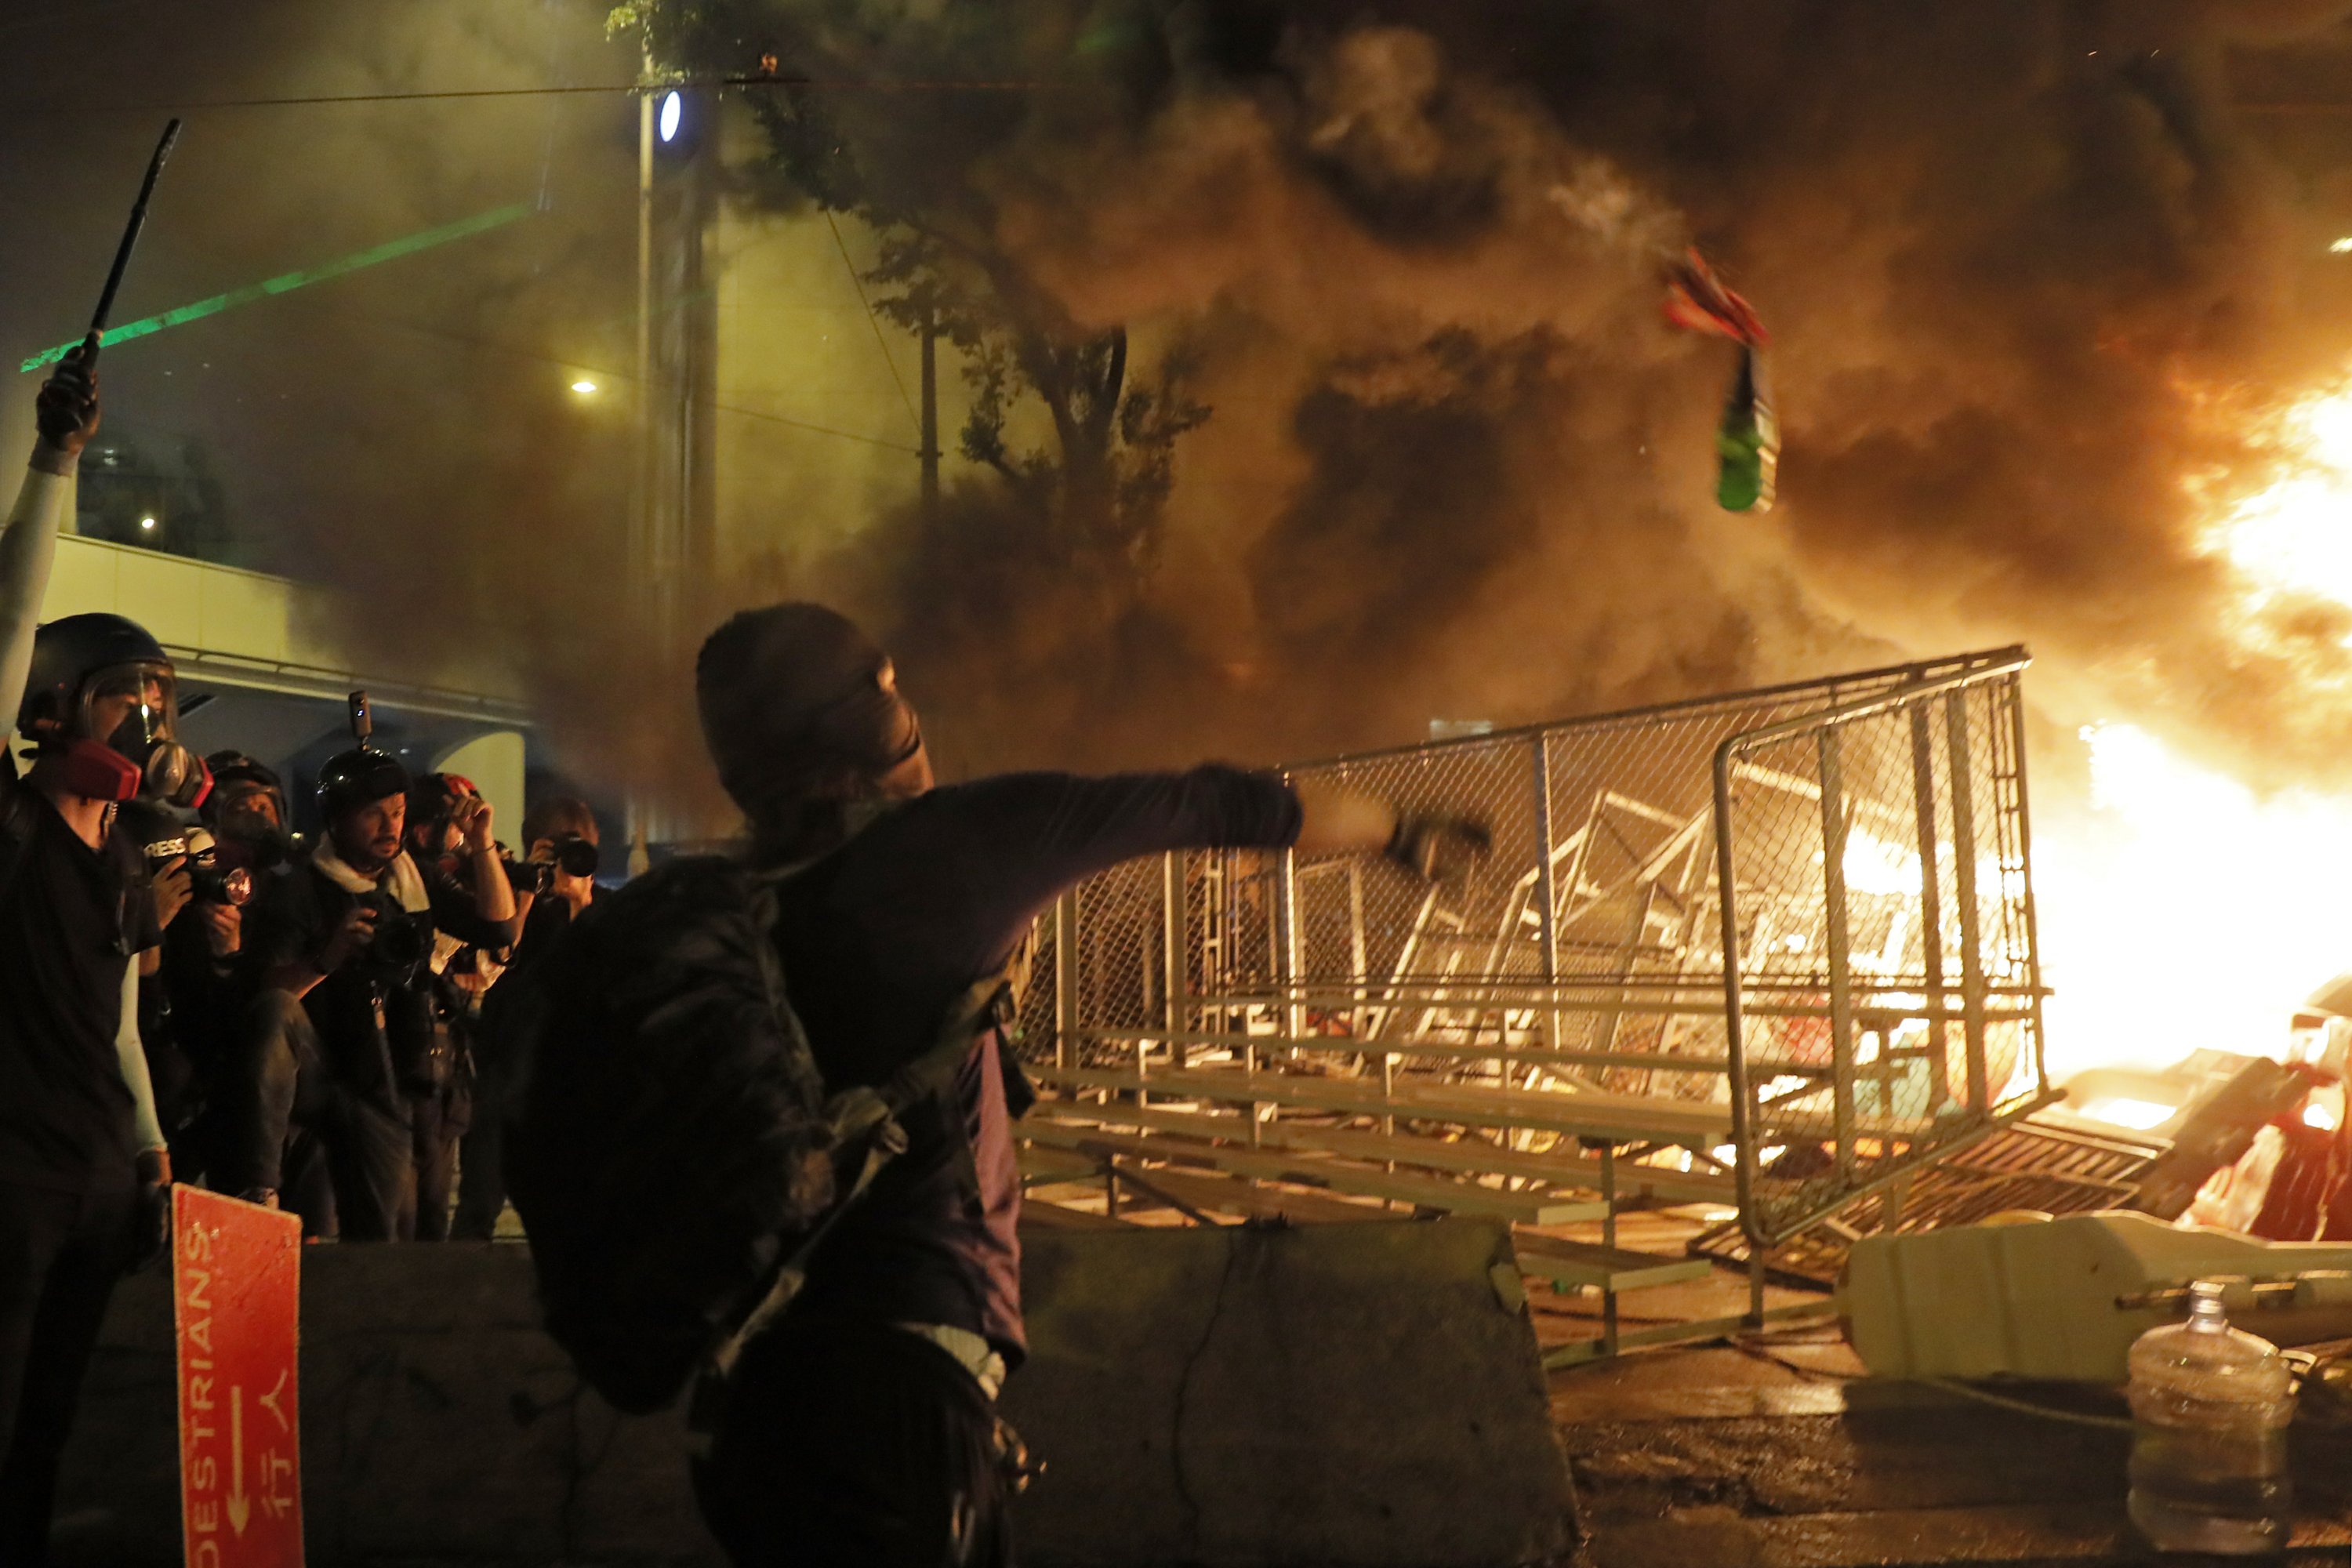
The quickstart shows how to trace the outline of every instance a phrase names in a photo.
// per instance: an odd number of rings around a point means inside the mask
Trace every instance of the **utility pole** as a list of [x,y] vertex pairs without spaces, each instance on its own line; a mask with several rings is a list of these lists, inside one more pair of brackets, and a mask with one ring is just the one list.
[[[627,604],[635,624],[631,630],[643,645],[652,645],[660,635],[658,566],[654,520],[654,396],[652,384],[654,142],[656,105],[653,63],[649,54],[643,61],[639,103],[637,179],[637,271],[635,400],[636,462],[631,508],[626,570],[630,577]],[[649,869],[647,805],[633,793],[626,805],[630,844],[626,867],[632,878]]]
[[936,328],[933,306],[928,300],[923,308],[919,334],[920,354],[920,418],[921,504],[925,523],[936,523],[939,515],[940,453],[939,444],[936,360]]

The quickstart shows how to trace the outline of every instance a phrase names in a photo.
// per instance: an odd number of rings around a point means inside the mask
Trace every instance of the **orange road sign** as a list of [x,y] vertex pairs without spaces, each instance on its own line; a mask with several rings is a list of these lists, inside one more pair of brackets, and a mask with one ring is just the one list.
[[297,1371],[300,1234],[297,1216],[181,1185],[173,1194],[173,1247],[184,1558],[187,1568],[300,1568],[302,1562]]

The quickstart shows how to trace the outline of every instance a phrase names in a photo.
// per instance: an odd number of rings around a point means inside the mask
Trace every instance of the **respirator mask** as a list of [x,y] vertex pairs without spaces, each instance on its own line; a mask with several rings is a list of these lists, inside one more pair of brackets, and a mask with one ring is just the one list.
[[[187,810],[200,805],[209,791],[212,778],[203,761],[177,740],[176,682],[170,665],[141,660],[94,671],[82,682],[79,711],[68,732],[72,738],[54,745],[64,787],[75,794],[100,800],[123,802],[137,798]],[[117,710],[120,715],[103,735],[99,730]]]

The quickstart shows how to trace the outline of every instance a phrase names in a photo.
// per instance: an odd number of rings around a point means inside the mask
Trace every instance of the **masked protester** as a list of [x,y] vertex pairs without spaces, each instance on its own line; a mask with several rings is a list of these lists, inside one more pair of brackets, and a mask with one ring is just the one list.
[[477,1071],[473,1116],[463,1141],[457,1205],[450,1234],[456,1239],[491,1240],[507,1203],[502,1152],[506,1092],[513,1066],[512,1028],[504,1002],[521,994],[536,963],[593,900],[601,860],[600,834],[593,809],[576,797],[552,796],[537,801],[526,814],[520,836],[526,855],[523,866],[528,882],[523,932],[502,973],[478,1010],[472,1047]]
[[151,637],[121,617],[83,615],[35,628],[78,456],[100,423],[96,384],[78,349],[42,388],[37,402],[38,444],[0,542],[0,692],[16,701],[16,731],[37,749],[28,775],[0,761],[0,1563],[16,1566],[44,1562],[58,1460],[114,1280],[137,1251],[162,1237],[155,1213],[171,1173],[135,1030],[136,967],[157,942],[157,913],[142,851],[118,827],[119,808],[144,794],[192,804],[203,789],[203,765],[176,744],[173,667]]
[[395,757],[363,744],[328,760],[316,785],[325,831],[307,859],[274,885],[251,912],[246,941],[260,990],[243,1020],[221,1185],[265,1202],[278,1201],[289,1172],[322,1158],[332,1191],[332,1215],[304,1210],[306,1230],[356,1241],[391,1240],[416,1224],[418,1118],[434,1119],[426,1135],[437,1145],[446,1141],[437,1120],[457,1050],[431,963],[439,935],[491,948],[512,942],[518,923],[511,889],[499,869],[488,803],[473,798],[457,818],[468,881],[463,888],[437,864],[420,865],[404,845],[410,776]]
[[[701,1309],[747,1328],[709,1351],[693,1406],[710,1447],[694,1474],[703,1515],[736,1563],[993,1567],[1013,1558],[1006,1511],[1020,1449],[994,1411],[999,1387],[1023,1359],[1014,1121],[1033,1098],[1001,1037],[1000,1013],[966,1003],[1004,972],[1040,912],[1076,881],[1131,858],[1191,848],[1389,849],[1424,868],[1476,852],[1485,836],[1461,825],[1402,819],[1382,804],[1344,795],[1304,796],[1276,777],[1222,766],[1101,779],[1028,773],[936,788],[920,728],[884,651],[836,613],[791,603],[737,616],[710,636],[698,659],[698,704],[709,749],[752,831],[750,915],[725,931],[767,931],[793,1022],[765,1037],[783,1043],[715,1113],[666,1117],[668,1105],[706,1106],[716,1084],[647,1079],[646,1094],[604,1097],[594,1058],[651,1046],[673,1007],[667,994],[647,1008],[635,1042],[596,1040],[563,1054],[602,1010],[655,981],[625,967],[633,912],[651,907],[670,926],[696,919],[667,889],[730,884],[678,861],[590,908],[553,954],[520,1114],[509,1130],[509,1177],[533,1249],[550,1328],[597,1384],[643,1406],[657,1402],[678,1356],[606,1333],[642,1322],[692,1328]],[[738,1277],[690,1250],[721,1235],[713,1207],[803,1184],[804,1164],[771,1172],[758,1152],[781,1133],[743,1116],[742,1106],[795,1073],[801,1039],[833,1105],[866,1097],[892,1107],[887,1134],[811,1189],[856,1190],[848,1173],[897,1148],[834,1220],[743,1251],[793,1257],[805,1282],[780,1313],[772,1283],[716,1303],[679,1299],[694,1284]],[[668,1075],[733,1070],[720,1028],[765,1029],[756,971],[750,987],[690,996],[706,1021],[677,1038]],[[614,1289],[611,1274],[571,1266],[606,1247],[646,1260],[662,1294]],[[714,1194],[665,1234],[646,1220],[707,1185]],[[669,1182],[600,1187],[600,1170],[667,1171]],[[623,1145],[649,1125],[676,1129],[677,1147],[646,1151]],[[599,1134],[570,1107],[609,1105],[614,1121]],[[681,958],[708,949],[699,935],[666,950]],[[625,1294],[632,1317],[608,1316]]]

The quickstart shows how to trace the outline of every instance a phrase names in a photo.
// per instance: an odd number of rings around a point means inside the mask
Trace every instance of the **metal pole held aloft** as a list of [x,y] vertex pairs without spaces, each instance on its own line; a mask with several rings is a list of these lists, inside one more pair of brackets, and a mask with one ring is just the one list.
[[175,117],[168,122],[152,157],[90,324],[85,345],[84,366],[96,360],[125,272],[144,225],[150,201],[161,174],[181,132],[183,121]]

